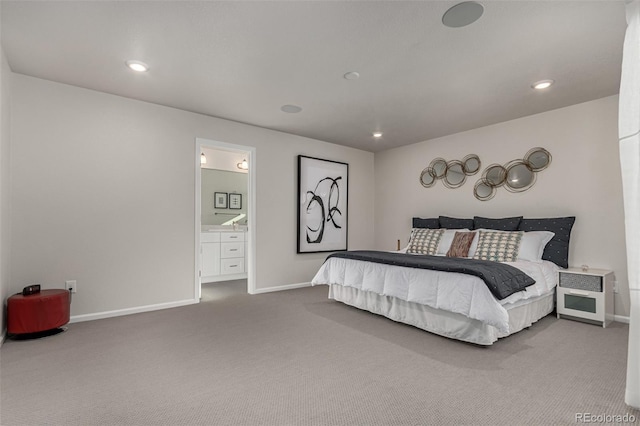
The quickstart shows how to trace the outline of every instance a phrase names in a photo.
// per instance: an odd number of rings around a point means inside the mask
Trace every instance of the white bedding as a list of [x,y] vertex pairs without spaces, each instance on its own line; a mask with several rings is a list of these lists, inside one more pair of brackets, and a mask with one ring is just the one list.
[[312,285],[324,284],[328,285],[335,284],[372,292],[381,295],[395,297],[405,301],[423,304],[434,308],[457,313],[495,327],[502,333],[509,334],[509,316],[506,307],[518,301],[533,298],[552,291],[556,285],[556,272],[559,267],[549,261],[536,262],[520,261],[506,263],[521,270],[534,279],[536,283],[519,292],[499,301],[491,293],[484,282],[478,277],[459,273],[445,272],[397,266],[340,258],[329,258],[321,267],[312,280]]

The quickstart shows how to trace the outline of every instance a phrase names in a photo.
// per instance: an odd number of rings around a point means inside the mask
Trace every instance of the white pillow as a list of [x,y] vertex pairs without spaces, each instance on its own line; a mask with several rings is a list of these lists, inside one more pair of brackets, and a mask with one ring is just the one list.
[[456,232],[469,232],[469,229],[445,229],[445,230],[442,236],[437,250],[436,255],[440,255],[444,256],[448,251],[454,238]]
[[540,263],[542,262],[542,256],[546,245],[555,235],[555,233],[548,231],[530,231],[524,233],[521,243],[518,255],[518,260],[525,260]]
[[[479,237],[479,232],[476,232],[480,230],[480,229],[472,231],[476,234],[475,235],[474,238],[468,252],[467,258],[473,258],[474,255],[477,249]],[[484,230],[486,229],[481,229]]]

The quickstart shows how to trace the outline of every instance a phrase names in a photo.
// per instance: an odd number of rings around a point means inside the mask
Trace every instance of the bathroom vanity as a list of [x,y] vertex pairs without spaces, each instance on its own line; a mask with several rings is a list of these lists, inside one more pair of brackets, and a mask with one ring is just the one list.
[[231,229],[213,229],[201,233],[200,263],[201,267],[201,283],[206,283],[247,278],[246,267],[246,230],[237,230]]

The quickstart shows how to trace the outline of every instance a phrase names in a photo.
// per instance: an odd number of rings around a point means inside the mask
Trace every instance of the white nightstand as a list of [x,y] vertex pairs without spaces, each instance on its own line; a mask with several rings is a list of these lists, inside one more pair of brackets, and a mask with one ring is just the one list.
[[589,269],[584,271],[580,268],[570,268],[558,271],[557,304],[557,317],[567,317],[571,319],[584,320],[588,322],[601,324],[604,328],[614,320],[614,300],[613,296],[614,276],[613,270]]

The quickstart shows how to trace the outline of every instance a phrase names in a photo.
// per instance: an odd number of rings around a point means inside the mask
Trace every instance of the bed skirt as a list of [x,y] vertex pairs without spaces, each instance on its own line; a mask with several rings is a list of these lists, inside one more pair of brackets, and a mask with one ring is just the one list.
[[370,312],[384,316],[395,321],[411,325],[424,330],[443,336],[481,345],[491,345],[500,338],[512,334],[530,326],[537,321],[552,312],[554,308],[554,291],[542,295],[537,297],[517,302],[510,306],[505,306],[509,315],[509,333],[504,333],[490,325],[485,324],[475,319],[471,319],[459,314],[434,308],[413,302],[409,302],[393,297],[379,295],[373,292],[363,291],[356,288],[338,285],[329,285],[329,298]]

